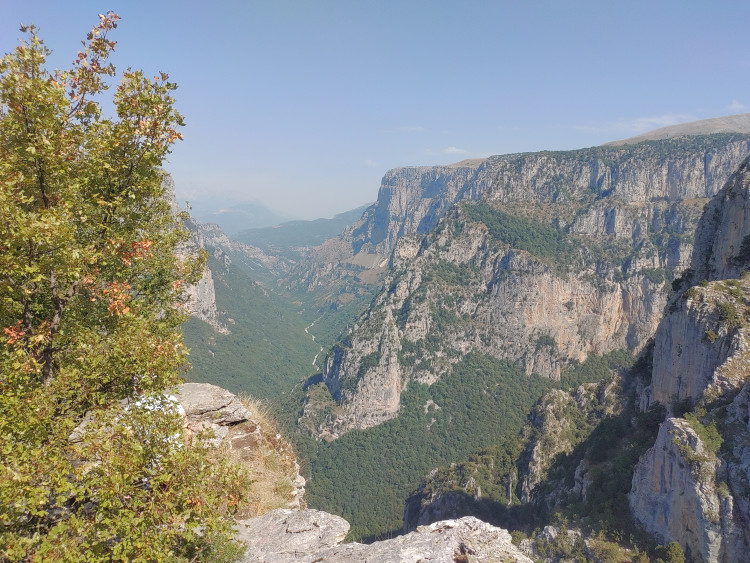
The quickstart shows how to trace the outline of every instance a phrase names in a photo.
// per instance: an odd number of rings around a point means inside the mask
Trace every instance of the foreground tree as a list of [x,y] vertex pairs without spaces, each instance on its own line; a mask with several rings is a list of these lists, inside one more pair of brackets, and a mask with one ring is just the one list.
[[[116,69],[106,60],[116,44],[108,38],[119,17],[108,12],[90,32],[70,71],[49,73],[44,64],[49,53],[33,27],[22,27],[28,38],[0,61],[0,552],[4,560],[160,560],[179,557],[207,559],[228,544],[229,518],[248,480],[240,471],[220,462],[209,463],[200,442],[185,448],[182,418],[164,392],[177,384],[186,355],[180,337],[182,286],[197,269],[178,257],[177,246],[185,236],[163,195],[161,164],[175,141],[183,118],[174,108],[173,86],[165,73],[150,80],[139,71],[125,71],[113,97],[116,118],[104,118],[99,101]],[[71,435],[88,413],[86,429],[71,441]]]

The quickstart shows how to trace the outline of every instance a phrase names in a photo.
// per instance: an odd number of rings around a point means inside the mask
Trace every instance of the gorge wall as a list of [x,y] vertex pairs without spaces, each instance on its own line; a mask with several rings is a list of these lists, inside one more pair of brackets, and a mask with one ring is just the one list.
[[[620,493],[634,520],[660,544],[678,543],[689,561],[729,562],[746,560],[750,545],[750,342],[747,331],[750,320],[750,258],[744,252],[742,243],[750,234],[745,220],[750,212],[750,164],[746,160],[706,207],[697,229],[698,234],[690,268],[674,284],[653,342],[632,370],[570,392],[550,391],[535,405],[518,440],[524,449],[517,455],[512,441],[478,453],[465,462],[432,470],[405,505],[404,524],[405,530],[445,517],[476,515],[496,523],[505,509],[509,511],[530,505],[535,513],[571,510],[573,514],[596,515],[599,502],[615,502]],[[497,482],[508,488],[488,496],[487,492]]]
[[[342,409],[337,417],[317,422],[319,435],[336,436],[353,428],[367,428],[397,415],[401,391],[412,381],[432,383],[471,350],[519,363],[526,371],[555,379],[572,363],[623,347],[637,352],[654,333],[663,312],[671,279],[690,265],[693,235],[704,205],[716,193],[748,152],[748,136],[716,135],[562,152],[507,155],[445,167],[397,169],[386,175],[377,204],[365,213],[362,223],[345,232],[335,243],[352,257],[365,255],[379,261],[391,253],[383,287],[346,337],[327,355],[323,379]],[[310,279],[323,280],[313,266]]]
[[656,402],[667,405],[669,416],[661,426],[656,444],[641,457],[635,472],[629,500],[635,518],[650,532],[664,542],[677,541],[694,561],[738,561],[746,558],[750,544],[750,506],[747,493],[750,489],[750,415],[748,409],[750,354],[748,323],[750,316],[750,261],[745,242],[750,239],[750,163],[746,160],[723,189],[706,208],[698,228],[692,266],[678,290],[670,298],[670,304],[656,334],[652,383],[641,395],[642,409]]

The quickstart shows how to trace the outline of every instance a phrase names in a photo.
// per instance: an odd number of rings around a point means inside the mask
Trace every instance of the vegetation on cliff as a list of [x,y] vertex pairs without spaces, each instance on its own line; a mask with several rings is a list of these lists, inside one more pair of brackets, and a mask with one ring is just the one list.
[[112,98],[117,118],[104,117],[99,101],[116,69],[106,60],[116,44],[109,37],[119,18],[108,12],[91,31],[70,70],[50,72],[45,65],[49,53],[33,26],[22,28],[28,39],[0,61],[0,393],[0,560],[120,561],[211,558],[219,546],[231,546],[229,517],[238,507],[248,476],[227,463],[208,463],[206,445],[183,434],[183,418],[164,390],[176,385],[186,356],[179,329],[184,319],[178,307],[184,298],[182,286],[201,269],[175,252],[184,234],[163,195],[161,164],[179,135],[182,120],[171,94],[175,87],[164,73],[150,80],[139,71],[126,70]]

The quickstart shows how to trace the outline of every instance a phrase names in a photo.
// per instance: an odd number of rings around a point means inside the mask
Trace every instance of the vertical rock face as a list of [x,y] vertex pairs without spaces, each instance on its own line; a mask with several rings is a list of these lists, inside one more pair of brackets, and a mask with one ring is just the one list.
[[365,213],[362,225],[352,233],[355,240],[359,239],[371,251],[387,255],[395,246],[398,239],[405,234],[428,232],[455,202],[467,196],[474,199],[490,187],[495,181],[496,172],[492,159],[472,159],[447,166],[398,168],[387,172],[383,178],[376,204]]
[[633,487],[629,497],[633,514],[646,530],[656,535],[664,544],[675,541],[680,544],[690,560],[732,562],[744,560],[748,552],[744,527],[726,483],[726,467],[718,457],[708,449],[686,419],[669,418],[662,424],[655,444],[639,461],[633,479]]
[[684,419],[669,418],[661,426],[656,444],[639,460],[629,498],[634,517],[647,529],[665,542],[677,541],[692,559],[698,561],[737,561],[746,559],[750,544],[750,480],[750,433],[748,403],[750,367],[750,343],[747,324],[750,319],[750,279],[744,271],[750,270],[750,206],[750,168],[746,160],[706,208],[698,228],[691,269],[680,281],[655,338],[652,384],[642,395],[641,408],[658,401],[672,410],[696,409]]
[[[486,193],[486,198],[507,202],[514,201],[555,203],[575,200],[594,194],[599,197],[614,197],[626,203],[652,202],[661,199],[669,201],[713,197],[748,152],[747,135],[727,135],[716,143],[687,140],[673,140],[620,148],[597,147],[575,151],[507,155],[463,161],[449,166],[397,168],[384,175],[377,202],[364,215],[362,224],[350,234],[360,245],[385,254],[391,251],[400,237],[407,234],[429,232],[456,201],[478,200]],[[594,224],[606,231],[606,217],[600,213]],[[613,209],[608,216],[610,231],[618,219]]]
[[722,434],[724,439],[724,446],[722,450],[722,456],[726,460],[729,488],[745,527],[746,534],[750,534],[747,530],[750,528],[750,383],[746,383],[741,391],[735,398],[727,410],[727,417]]
[[[750,160],[745,160],[720,192],[708,205],[697,228],[695,249],[691,263],[692,269],[685,277],[683,284],[695,286],[672,297],[671,304],[656,334],[652,390],[653,399],[667,405],[673,400],[690,399],[698,402],[707,391],[709,399],[718,397],[732,390],[737,390],[745,378],[744,369],[749,358],[745,312],[747,297],[750,293],[750,280],[741,273],[750,269]],[[743,254],[742,243],[747,238],[748,254]]]
[[[663,141],[617,149],[600,147],[569,152],[509,155],[451,167],[400,169],[388,174],[379,202],[365,214],[365,222],[349,234],[358,237],[360,252],[384,252],[395,244],[384,286],[349,334],[331,353],[324,367],[324,380],[345,413],[324,428],[335,435],[353,428],[366,428],[397,415],[400,391],[411,381],[433,383],[471,350],[519,363],[525,371],[556,379],[569,363],[624,347],[637,352],[655,332],[665,307],[670,280],[689,265],[693,235],[704,204],[748,152],[747,138],[714,137]],[[435,222],[442,215],[436,227],[424,236],[407,235]],[[447,211],[443,207],[453,201],[463,202]]]
[[[207,323],[219,333],[228,334],[229,330],[221,320],[216,306],[214,282],[211,270],[207,266],[203,272],[201,278],[197,283],[186,288],[187,298],[185,308],[190,315]],[[179,218],[182,211],[177,200],[174,181],[170,175],[166,174],[162,181],[165,199],[169,202],[173,216]],[[205,248],[203,238],[200,234],[200,229],[195,228],[189,240],[182,244],[179,253],[183,256],[196,256],[199,251]],[[198,227],[191,220],[188,226]]]
[[[361,221],[336,239],[326,243],[295,269],[296,284],[309,289],[324,288],[335,279],[360,276],[362,271],[376,268],[390,254],[401,237],[411,234],[423,234],[434,228],[458,201],[476,201],[482,197],[504,203],[521,202],[540,204],[574,204],[586,200],[601,200],[575,219],[571,231],[591,235],[604,233],[621,237],[646,233],[652,221],[659,221],[659,214],[652,213],[652,204],[711,198],[748,153],[748,134],[725,134],[716,136],[673,139],[619,147],[596,147],[577,151],[512,154],[464,161],[448,166],[396,168],[384,176],[376,203],[365,212]],[[643,217],[637,221],[627,220],[633,205]],[[682,255],[688,258],[691,248],[682,248]]]
[[746,377],[745,368],[750,360],[747,329],[738,325],[745,306],[745,296],[750,295],[750,279],[714,281],[693,288],[674,301],[657,331],[655,341],[651,400],[670,406],[675,402],[689,400],[694,402],[706,396],[718,397],[739,388]]
[[205,268],[202,276],[198,283],[187,288],[188,300],[186,304],[187,309],[191,315],[209,324],[217,332],[221,334],[229,334],[230,332],[227,326],[221,321],[220,314],[216,305],[216,300],[214,282],[211,270],[209,268]]
[[693,279],[695,283],[701,280],[715,280],[739,278],[742,271],[750,268],[750,198],[747,193],[750,188],[750,161],[746,160],[732,176],[724,189],[711,200],[705,212],[696,234],[695,249],[691,266],[695,273]]

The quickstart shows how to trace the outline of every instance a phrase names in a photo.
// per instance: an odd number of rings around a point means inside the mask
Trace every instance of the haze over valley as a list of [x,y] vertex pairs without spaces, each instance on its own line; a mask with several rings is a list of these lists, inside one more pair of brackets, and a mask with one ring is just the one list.
[[385,2],[381,3],[129,2],[89,23],[91,5],[41,1],[0,7],[0,226],[0,561],[410,562],[433,561],[728,563],[750,561],[750,127],[748,5],[686,2],[632,3]]
[[[742,336],[741,319],[732,328],[707,310],[701,319],[689,366],[711,361],[682,392],[667,390],[674,372],[664,365],[682,328],[665,328],[681,310],[685,291],[702,280],[743,291],[743,281],[720,281],[740,274],[741,265],[726,273],[703,271],[707,244],[720,245],[720,235],[699,234],[700,250],[695,250],[694,233],[718,232],[706,204],[731,214],[715,199],[728,189],[740,189],[750,144],[747,114],[659,130],[648,139],[571,151],[512,154],[431,167],[406,167],[386,172],[375,204],[352,215],[340,233],[315,246],[301,247],[292,232],[309,228],[305,222],[285,223],[290,234],[271,243],[260,237],[240,243],[219,235],[215,227],[194,224],[203,246],[211,253],[208,271],[215,291],[198,309],[218,323],[213,330],[196,319],[185,326],[194,368],[189,376],[273,400],[285,428],[305,463],[308,505],[345,516],[355,539],[377,539],[444,519],[470,515],[525,535],[556,521],[553,515],[562,511],[587,538],[620,530],[643,538],[619,544],[629,555],[675,542],[695,559],[730,560],[744,551],[745,535],[721,531],[743,525],[742,511],[711,525],[707,511],[690,525],[716,529],[714,540],[702,540],[659,524],[641,504],[666,495],[657,508],[678,519],[669,489],[644,492],[653,444],[664,425],[677,425],[692,420],[695,428],[718,428],[714,410],[730,403],[745,384],[742,374],[720,383],[734,352],[708,353],[714,343]],[[745,234],[735,233],[724,262],[732,264]],[[572,490],[562,476],[567,471],[580,475]],[[701,507],[715,502],[696,490]],[[739,463],[715,450],[719,463]],[[714,384],[720,394],[702,398]],[[682,380],[696,368],[686,366]],[[620,441],[610,441],[615,427]],[[696,487],[708,484],[694,476]]]

